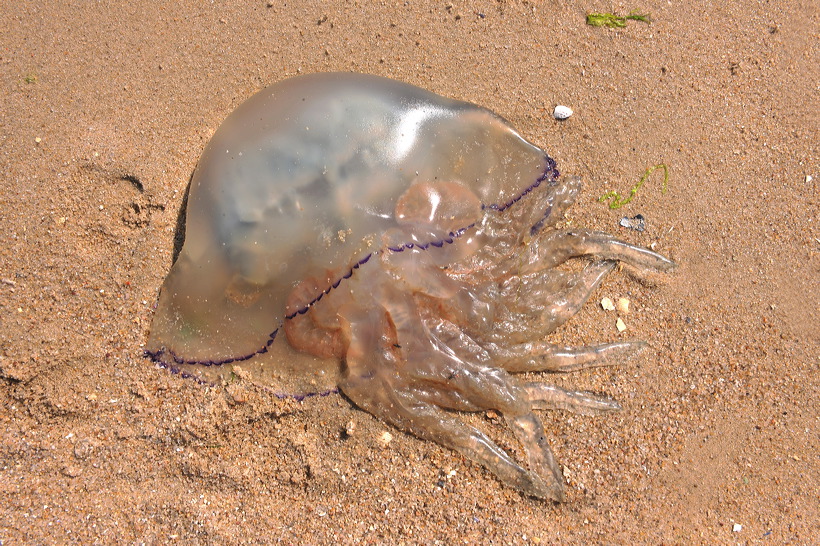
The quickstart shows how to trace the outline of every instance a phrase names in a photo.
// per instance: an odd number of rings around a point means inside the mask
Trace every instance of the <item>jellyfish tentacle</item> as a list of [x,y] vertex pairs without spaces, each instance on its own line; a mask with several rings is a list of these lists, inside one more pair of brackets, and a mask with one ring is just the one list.
[[450,390],[438,383],[415,382],[412,386],[412,393],[420,400],[438,407],[455,411],[472,412],[479,412],[484,410],[484,408],[476,404],[461,393],[457,391]]
[[[528,494],[561,502],[565,499],[563,477],[549,446],[540,420],[533,414],[530,394],[516,379],[500,368],[493,368],[466,362],[454,356],[441,362],[442,366],[435,375],[424,378],[432,384],[425,394],[433,392],[436,406],[457,409],[495,409],[502,413],[527,454],[528,465],[531,473],[540,479],[538,491],[524,489]],[[490,466],[491,471],[500,476],[499,471]],[[419,393],[415,393],[416,399],[420,399]],[[413,363],[409,362],[410,367],[414,368]],[[444,393],[443,388],[450,392]]]
[[[583,305],[615,265],[614,261],[605,260],[591,263],[582,272],[562,277],[563,285],[557,292],[549,291],[539,293],[528,287],[525,291],[527,297],[516,297],[514,302],[508,303],[506,316],[499,316],[489,340],[500,344],[519,343],[543,337],[567,322]],[[546,271],[543,275],[551,275],[564,272]],[[532,279],[524,280],[532,285]]]
[[434,262],[430,252],[417,247],[409,248],[398,246],[402,250],[383,252],[381,259],[385,272],[398,281],[402,283],[404,289],[409,292],[423,294],[442,299],[451,298],[457,293],[461,286],[457,281],[444,274]]
[[[615,267],[615,262],[609,261],[601,261],[590,264],[580,273],[572,277],[567,286],[550,301],[548,305],[544,306],[541,315],[541,322],[543,326],[543,331],[552,331],[575,315],[584,303],[588,300],[592,293],[600,284],[604,278]],[[540,306],[544,301],[535,304]]]
[[488,344],[485,348],[494,364],[512,373],[531,372],[570,372],[592,368],[616,365],[626,361],[647,346],[644,341],[626,341],[578,347],[563,346],[539,341],[516,344]]
[[412,392],[392,389],[387,385],[380,385],[371,380],[354,384],[342,383],[341,388],[354,404],[385,422],[417,436],[440,444],[456,451],[488,469],[503,482],[537,498],[554,498],[550,488],[539,475],[522,467],[483,433],[459,420],[433,404],[420,399]]
[[544,480],[547,492],[546,497],[558,502],[565,502],[565,492],[563,475],[547,442],[544,430],[540,420],[534,413],[530,412],[522,415],[510,416],[505,415],[506,421],[515,434],[519,441],[524,446],[529,466],[533,471]]
[[[478,409],[493,409],[503,412],[517,415],[528,412],[530,408],[527,399],[527,395],[518,381],[502,369],[474,365],[457,358],[439,359],[432,372],[412,374],[414,382],[426,383],[457,392],[460,396],[474,404]],[[427,369],[431,367],[428,362]],[[415,364],[410,362],[411,367]]]
[[567,211],[574,203],[582,187],[580,176],[565,176],[558,185],[554,186],[552,192],[545,192],[548,200],[543,223],[544,226],[554,226],[563,219]]
[[[462,363],[456,368],[441,369],[442,376],[425,391],[417,391],[410,394],[417,403],[421,401],[432,402],[438,407],[467,410],[495,409],[502,413],[527,454],[529,471],[524,470],[516,463],[499,457],[496,450],[508,458],[506,453],[491,442],[489,446],[483,444],[490,441],[481,433],[458,420],[445,426],[449,435],[457,434],[450,445],[437,436],[436,441],[447,445],[485,466],[503,480],[531,495],[541,498],[547,498],[560,502],[564,500],[563,478],[546,439],[540,420],[532,412],[528,393],[517,380],[498,368],[473,368],[467,363]],[[436,408],[438,420],[446,415]],[[513,466],[512,482],[510,475],[510,461]],[[467,438],[457,438],[467,432]],[[433,431],[428,423],[425,428]],[[441,390],[445,383],[447,391]],[[488,458],[488,449],[492,456]]]
[[581,179],[576,176],[566,176],[561,179],[560,183],[550,186],[550,191],[534,191],[529,194],[525,203],[516,203],[516,207],[521,208],[516,213],[521,216],[521,220],[529,219],[529,230],[517,233],[527,238],[535,235],[545,228],[553,227],[563,219],[567,211],[574,203],[581,189]]
[[537,498],[555,498],[554,487],[550,487],[541,476],[518,465],[511,457],[484,434],[422,398],[396,373],[399,353],[391,344],[387,318],[383,310],[366,309],[355,305],[349,305],[340,309],[342,331],[348,346],[345,369],[339,387],[354,404],[385,422],[425,439],[433,441],[458,452],[488,469],[505,483]]
[[583,256],[594,256],[599,259],[621,261],[643,270],[666,272],[673,270],[676,266],[674,262],[663,256],[648,249],[630,244],[604,232],[578,228],[574,229],[554,231],[542,237],[538,237],[531,242],[522,258],[522,274],[554,267],[572,258]]
[[540,382],[532,382],[523,384],[533,409],[548,410],[564,410],[580,414],[590,415],[620,410],[621,406],[614,400],[591,392],[566,390],[556,386]]

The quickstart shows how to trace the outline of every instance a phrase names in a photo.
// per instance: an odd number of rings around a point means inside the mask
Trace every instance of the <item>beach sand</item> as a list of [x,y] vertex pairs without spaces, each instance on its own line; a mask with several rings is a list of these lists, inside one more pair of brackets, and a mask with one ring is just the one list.
[[[814,1],[597,3],[593,2],[341,2],[267,1],[74,3],[5,1],[0,17],[0,234],[0,543],[283,543],[809,544],[819,537],[820,227],[820,14]],[[622,402],[622,412],[594,418],[553,411],[542,415],[551,445],[567,477],[567,503],[557,504],[525,498],[461,455],[388,427],[337,395],[300,402],[284,401],[244,384],[209,388],[157,368],[142,356],[161,284],[171,265],[177,218],[188,181],[207,141],[228,113],[259,89],[293,75],[326,71],[354,71],[388,76],[492,109],[556,159],[562,172],[582,176],[585,190],[566,218],[573,225],[604,230],[673,258],[681,267],[667,278],[636,279],[626,271],[612,273],[578,315],[548,339],[573,344],[645,338],[650,346],[629,364],[546,379],[603,393]],[[660,170],[652,174],[629,205],[614,211],[596,199],[607,190],[627,193],[649,167],[662,163],[670,168],[668,191],[662,194]],[[520,448],[498,418],[482,413],[462,416],[520,458]],[[651,24],[633,20],[617,30],[585,24],[587,12],[628,13],[635,8],[651,14]],[[622,316],[597,304],[604,297],[630,299],[630,313]],[[620,218],[641,213],[647,221],[643,234],[619,227]],[[576,112],[562,123],[551,116],[558,103]],[[628,329],[619,334],[614,324],[619,315]]]

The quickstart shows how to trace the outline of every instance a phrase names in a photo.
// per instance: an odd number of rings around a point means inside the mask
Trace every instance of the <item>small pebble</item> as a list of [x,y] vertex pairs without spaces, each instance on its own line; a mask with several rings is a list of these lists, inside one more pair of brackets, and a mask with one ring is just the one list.
[[733,532],[740,532],[742,529],[742,525],[737,523],[734,523],[733,528],[732,527]]
[[618,331],[618,332],[622,332],[626,330],[626,326],[624,322],[621,318],[618,318],[616,322],[616,327]]
[[65,465],[60,472],[64,475],[72,478],[77,477],[82,474],[82,469],[76,466],[72,465]]
[[813,177],[810,175],[806,175],[805,178],[805,182],[808,183],[812,182],[813,181]]
[[629,307],[630,301],[626,298],[619,298],[616,307],[619,313],[625,314],[629,314]]
[[573,115],[573,110],[567,106],[559,105],[555,107],[553,114],[556,120],[564,120],[568,118]]
[[611,311],[615,310],[615,306],[612,299],[606,297],[602,299],[600,303],[602,308],[607,311]]
[[389,444],[392,441],[393,437],[391,433],[387,431],[385,431],[379,436],[378,441],[382,448],[386,448]]

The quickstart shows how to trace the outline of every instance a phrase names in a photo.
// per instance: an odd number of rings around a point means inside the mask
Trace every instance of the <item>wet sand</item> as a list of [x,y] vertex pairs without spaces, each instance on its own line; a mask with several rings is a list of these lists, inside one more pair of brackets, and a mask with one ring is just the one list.
[[[599,4],[586,2],[460,2],[338,3],[317,7],[309,2],[180,2],[164,8],[141,0],[110,5],[9,1],[0,14],[0,68],[4,89],[0,112],[0,536],[1,544],[82,542],[487,543],[809,544],[820,534],[818,408],[820,353],[820,185],[820,16],[816,2]],[[669,278],[637,279],[626,270],[610,275],[584,310],[549,339],[571,344],[645,338],[650,347],[627,365],[552,378],[556,383],[602,392],[622,402],[622,412],[596,418],[553,412],[542,415],[551,444],[567,478],[568,502],[560,505],[526,498],[452,451],[398,432],[338,396],[287,402],[247,385],[211,389],[156,368],[142,357],[160,285],[171,264],[177,217],[188,180],[209,137],[231,111],[260,88],[290,76],[321,71],[356,71],[387,76],[489,107],[556,159],[562,172],[581,175],[586,188],[566,221],[610,232],[669,256],[681,265]],[[648,168],[661,162],[671,170],[666,194],[655,172],[628,206],[612,211],[596,199],[607,190],[628,191]],[[632,20],[622,29],[592,28],[583,21],[590,10],[626,13],[637,7],[651,14],[652,25]],[[517,456],[521,451],[501,422],[488,413],[463,416]],[[631,299],[623,334],[614,327],[617,314],[596,304],[602,297]],[[621,218],[641,213],[648,224],[643,234],[617,226]],[[565,123],[551,118],[557,103],[576,111]]]

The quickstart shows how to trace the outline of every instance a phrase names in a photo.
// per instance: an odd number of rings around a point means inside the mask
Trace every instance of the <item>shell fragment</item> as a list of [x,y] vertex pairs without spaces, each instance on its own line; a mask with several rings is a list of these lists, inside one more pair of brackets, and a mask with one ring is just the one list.
[[557,105],[554,110],[553,115],[556,120],[564,120],[568,118],[573,115],[573,110],[567,106],[561,105]]

